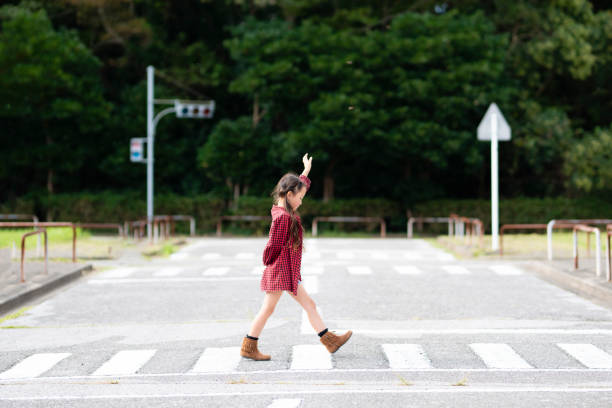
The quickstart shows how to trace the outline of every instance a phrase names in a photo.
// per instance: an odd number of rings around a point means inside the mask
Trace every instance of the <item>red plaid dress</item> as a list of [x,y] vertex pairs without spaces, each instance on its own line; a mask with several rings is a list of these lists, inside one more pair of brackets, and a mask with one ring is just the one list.
[[[283,208],[278,206],[273,206],[271,210],[272,220],[269,235],[269,240],[263,252],[263,263],[267,266],[264,270],[260,285],[261,291],[280,291],[285,290],[297,295],[298,281],[302,280],[300,272],[302,251],[302,244],[296,249],[287,245],[291,222],[291,217],[287,211]],[[312,181],[305,176],[301,175],[300,178],[308,190]],[[301,221],[300,217],[296,215],[299,228],[299,237],[301,243],[302,235]]]

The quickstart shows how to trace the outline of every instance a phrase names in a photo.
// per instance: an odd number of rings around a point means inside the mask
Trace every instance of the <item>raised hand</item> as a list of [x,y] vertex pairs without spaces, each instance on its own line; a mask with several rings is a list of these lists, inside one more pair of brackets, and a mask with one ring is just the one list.
[[304,170],[302,174],[306,176],[307,176],[310,171],[312,164],[312,157],[308,158],[308,153],[306,153],[303,157]]

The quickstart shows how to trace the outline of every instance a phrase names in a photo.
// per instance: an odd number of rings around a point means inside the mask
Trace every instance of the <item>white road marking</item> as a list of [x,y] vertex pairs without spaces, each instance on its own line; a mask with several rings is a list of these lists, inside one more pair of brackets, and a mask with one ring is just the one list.
[[251,274],[256,275],[262,275],[266,267],[267,266],[255,266],[252,270]]
[[203,260],[214,260],[219,259],[221,258],[221,254],[217,253],[208,253],[201,256],[202,261]]
[[532,366],[516,353],[509,345],[502,343],[474,343],[469,345],[472,349],[483,361],[489,368],[532,368]]
[[255,257],[255,253],[239,253],[234,257],[237,259],[254,259]]
[[313,251],[306,249],[303,253],[302,258],[304,261],[317,260],[321,258],[321,254],[320,252],[315,250]]
[[417,368],[432,368],[431,363],[422,346],[418,344],[382,344],[383,350],[389,362],[389,367],[394,369]]
[[347,266],[347,271],[348,269],[349,274],[356,275],[368,275],[372,274],[372,270],[371,267],[367,266]]
[[37,377],[50,369],[62,360],[71,355],[71,353],[41,353],[37,354],[34,354],[21,361],[11,368],[1,373],[0,374],[0,379],[5,379],[28,378]]
[[511,265],[493,265],[488,268],[490,269],[498,275],[522,275],[523,271],[516,267]]
[[316,276],[302,276],[302,284],[304,285],[304,289],[309,293],[307,294],[314,294],[318,293],[318,277]]
[[612,368],[612,356],[599,348],[591,344],[575,344],[559,343],[558,346],[588,368]]
[[308,370],[309,369],[333,369],[331,355],[323,345],[299,345],[293,346],[292,359],[290,368],[291,370],[302,369]]
[[462,275],[471,274],[471,272],[466,268],[462,266],[456,265],[445,265],[441,267],[443,268],[442,269],[448,273],[454,275]]
[[134,268],[125,267],[123,268],[118,268],[109,270],[99,275],[100,278],[123,278],[131,275],[137,270]]
[[260,278],[253,276],[255,277],[246,276],[248,277],[202,277],[162,278],[137,278],[129,279],[131,278],[121,279],[91,279],[86,282],[89,284],[120,284],[143,283],[173,283],[196,282],[221,281],[234,281],[255,280]]
[[161,268],[155,272],[154,272],[153,276],[159,277],[168,276],[174,276],[178,275],[181,271],[183,269],[176,267],[164,267],[166,268]]
[[355,257],[355,256],[354,252],[348,251],[338,251],[336,254],[338,259],[354,259]]
[[311,275],[319,275],[323,274],[324,270],[324,267],[320,265],[303,265],[301,271],[302,274]]
[[204,352],[191,370],[192,373],[221,372],[225,372],[234,371],[238,365],[242,357],[240,355],[240,347],[227,347],[223,348],[206,348]]
[[272,404],[268,405],[268,408],[298,408],[301,404],[302,400],[300,399],[276,399],[274,400],[273,400]]
[[422,270],[419,268],[415,266],[411,265],[403,265],[401,266],[395,266],[394,268],[399,274],[410,275],[415,275],[422,274]]
[[92,375],[97,376],[134,374],[144,366],[153,356],[156,352],[156,350],[123,350],[118,352],[109,360],[96,370]]
[[205,270],[202,274],[204,276],[217,276],[226,275],[230,268],[228,267],[213,267]]

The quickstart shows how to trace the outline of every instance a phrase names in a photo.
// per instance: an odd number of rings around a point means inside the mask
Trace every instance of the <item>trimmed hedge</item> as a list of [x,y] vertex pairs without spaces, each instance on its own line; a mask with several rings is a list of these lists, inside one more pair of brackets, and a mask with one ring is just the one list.
[[[30,195],[0,205],[0,213],[36,213],[42,221],[48,213],[51,220],[82,222],[120,222],[142,218],[146,213],[146,200],[141,193],[123,193],[103,192],[93,193],[56,194],[52,196]],[[500,224],[511,223],[544,223],[553,218],[612,218],[612,202],[586,197],[573,199],[567,198],[514,198],[500,201]],[[227,209],[224,199],[211,195],[202,195],[187,197],[168,194],[160,194],[155,196],[155,214],[180,214],[195,215],[199,233],[214,231],[219,216],[223,214],[234,215],[269,215],[273,198],[244,196],[239,199],[236,209]],[[307,197],[300,210],[305,228],[309,229],[314,216],[381,216],[386,219],[389,232],[406,232],[406,211],[398,203],[383,199],[337,199],[327,203]],[[452,213],[479,218],[484,222],[486,231],[490,231],[490,200],[457,200],[443,199],[419,203],[410,208],[413,216],[447,216]],[[233,223],[231,227],[227,224],[224,230],[240,229],[260,235],[267,234],[269,221]],[[346,223],[342,224],[324,224],[323,229],[345,231],[377,231],[379,225],[373,224],[369,225]],[[187,231],[182,226],[180,231]]]

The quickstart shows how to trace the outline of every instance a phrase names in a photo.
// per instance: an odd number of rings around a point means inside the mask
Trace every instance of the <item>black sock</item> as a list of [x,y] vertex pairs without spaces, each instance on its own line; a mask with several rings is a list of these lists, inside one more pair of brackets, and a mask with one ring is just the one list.
[[253,340],[258,340],[258,337],[254,337],[247,334],[246,337]]
[[322,337],[326,332],[327,334],[328,330],[327,328],[325,329],[319,333],[318,334],[319,337]]

